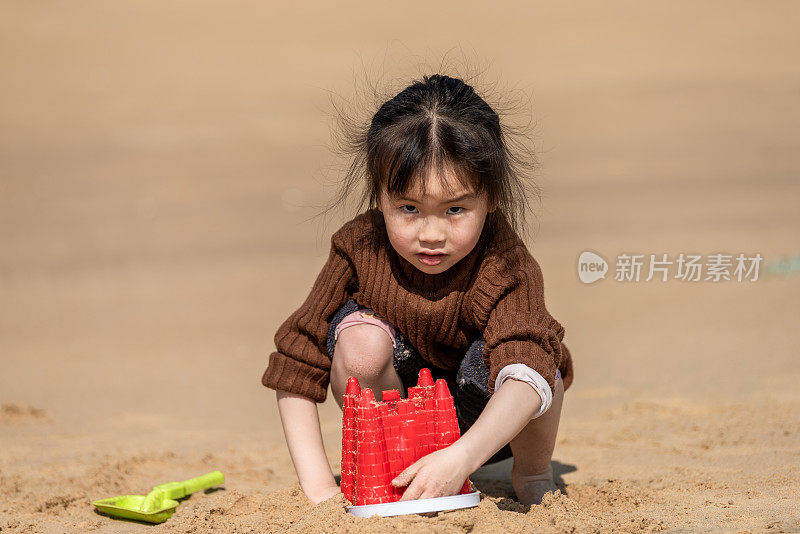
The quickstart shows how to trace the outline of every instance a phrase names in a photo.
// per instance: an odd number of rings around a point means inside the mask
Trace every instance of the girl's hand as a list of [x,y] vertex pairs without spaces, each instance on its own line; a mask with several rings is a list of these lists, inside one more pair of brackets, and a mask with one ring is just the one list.
[[303,491],[312,503],[317,504],[329,499],[340,493],[340,486],[333,484],[335,485],[305,490]]
[[426,455],[407,468],[391,482],[396,487],[408,486],[400,500],[403,501],[415,499],[448,496],[457,494],[470,473],[467,455],[455,444],[448,447]]

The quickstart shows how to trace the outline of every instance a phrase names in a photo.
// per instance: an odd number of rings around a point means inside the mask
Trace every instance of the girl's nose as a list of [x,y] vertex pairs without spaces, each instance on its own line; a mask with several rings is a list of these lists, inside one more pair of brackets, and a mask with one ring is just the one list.
[[444,243],[446,236],[444,228],[443,229],[444,224],[434,217],[435,218],[426,218],[423,223],[419,233],[418,238],[421,243]]

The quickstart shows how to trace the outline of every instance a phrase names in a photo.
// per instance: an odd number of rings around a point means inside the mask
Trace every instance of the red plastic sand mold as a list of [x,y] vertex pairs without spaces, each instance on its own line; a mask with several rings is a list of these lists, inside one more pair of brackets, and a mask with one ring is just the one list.
[[[358,380],[352,376],[348,381],[343,403],[343,425],[341,489],[345,497],[356,506],[397,502],[402,496],[406,488],[395,488],[390,482],[405,469],[423,456],[451,445],[460,437],[454,403],[445,380],[440,378],[434,385],[429,368],[420,370],[417,386],[408,388],[408,399],[400,399],[399,390],[383,391],[382,401],[377,401],[371,389],[361,390]],[[466,494],[472,491],[468,478],[459,493]]]

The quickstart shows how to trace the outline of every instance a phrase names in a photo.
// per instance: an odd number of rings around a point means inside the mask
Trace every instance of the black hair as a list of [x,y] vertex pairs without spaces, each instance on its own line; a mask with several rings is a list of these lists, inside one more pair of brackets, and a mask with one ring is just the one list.
[[[500,116],[471,86],[461,79],[440,74],[434,74],[413,82],[393,97],[382,103],[367,124],[360,124],[346,116],[338,116],[344,129],[340,145],[351,159],[336,200],[329,209],[347,200],[354,186],[364,185],[359,211],[366,205],[370,209],[378,207],[382,187],[394,195],[405,195],[419,181],[424,193],[426,172],[434,167],[441,178],[451,169],[463,187],[477,194],[487,193],[489,209],[504,215],[515,231],[523,236],[527,233],[526,216],[528,205],[528,192],[525,181],[526,171],[538,168],[535,154],[523,144],[517,146],[524,150],[513,150],[509,138],[520,132],[501,122]],[[540,189],[534,184],[530,184],[538,199]]]

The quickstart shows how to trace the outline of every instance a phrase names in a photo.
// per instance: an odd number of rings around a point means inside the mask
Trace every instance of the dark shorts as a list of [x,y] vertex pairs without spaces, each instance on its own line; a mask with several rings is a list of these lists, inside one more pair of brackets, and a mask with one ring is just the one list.
[[[406,388],[416,385],[419,371],[425,367],[429,368],[434,379],[444,378],[447,382],[454,399],[460,430],[462,435],[474,424],[488,402],[490,395],[487,387],[489,371],[483,361],[484,339],[480,337],[472,342],[466,352],[456,372],[440,369],[424,361],[417,350],[399,330],[395,327],[395,344],[393,362],[394,367]],[[335,346],[335,330],[340,321],[352,312],[370,309],[351,299],[335,313],[330,326],[327,341],[327,350],[329,358],[333,358]],[[511,447],[507,444],[485,463],[494,463],[512,456]],[[379,399],[379,392],[375,392]]]

